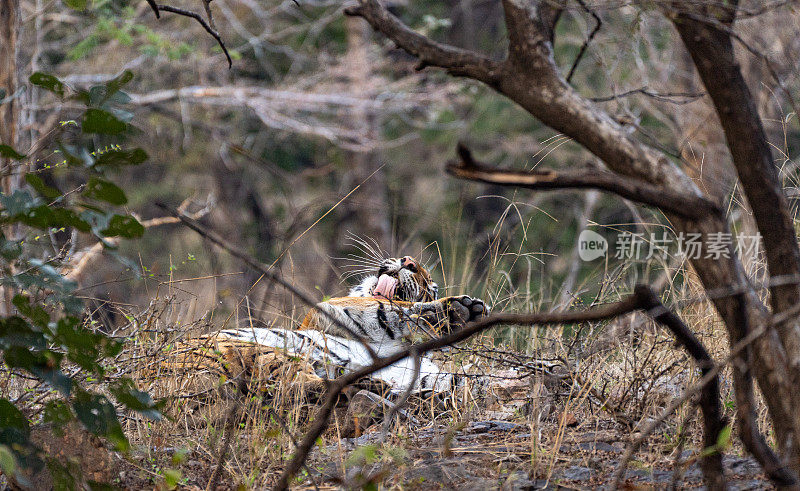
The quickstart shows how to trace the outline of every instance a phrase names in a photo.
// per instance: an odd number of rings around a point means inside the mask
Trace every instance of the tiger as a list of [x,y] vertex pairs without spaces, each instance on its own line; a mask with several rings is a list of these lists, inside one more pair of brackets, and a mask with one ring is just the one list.
[[[207,370],[217,363],[230,379],[242,373],[255,374],[274,373],[283,358],[296,364],[298,356],[306,359],[313,368],[301,370],[304,380],[314,379],[318,381],[370,365],[374,360],[373,355],[388,356],[406,347],[415,335],[426,334],[432,336],[445,333],[489,314],[490,310],[483,300],[467,295],[439,297],[439,288],[428,271],[412,255],[386,259],[377,264],[377,270],[367,275],[343,297],[335,297],[316,304],[305,316],[297,329],[257,327],[249,320],[244,327],[223,330],[181,344],[184,355],[180,363],[184,367],[192,363]],[[407,358],[375,373],[371,377],[388,385],[394,391],[404,391],[410,387],[420,392],[429,391],[439,392],[450,390],[453,377],[441,371],[430,358],[423,356],[415,360]],[[263,356],[266,349],[270,356]]]
[[400,258],[388,258],[381,262],[376,273],[368,276],[350,290],[348,296],[336,298],[320,303],[306,315],[299,330],[316,330],[342,337],[354,337],[375,344],[398,341],[412,335],[415,327],[430,326],[434,331],[445,332],[488,314],[489,310],[482,300],[465,295],[439,298],[438,287],[427,270],[412,256],[404,256]]

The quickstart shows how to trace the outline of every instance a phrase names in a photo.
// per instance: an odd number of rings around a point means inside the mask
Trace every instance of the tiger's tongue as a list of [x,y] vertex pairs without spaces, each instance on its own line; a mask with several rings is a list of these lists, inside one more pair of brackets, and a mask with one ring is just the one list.
[[394,296],[395,290],[398,283],[397,279],[390,276],[384,274],[379,277],[378,282],[373,290],[373,297],[382,297],[388,299],[392,299]]

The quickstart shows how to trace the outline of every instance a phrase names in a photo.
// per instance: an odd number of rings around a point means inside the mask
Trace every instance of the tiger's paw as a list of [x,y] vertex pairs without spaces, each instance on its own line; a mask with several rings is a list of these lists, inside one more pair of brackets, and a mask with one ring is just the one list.
[[489,309],[483,300],[465,295],[453,297],[449,299],[448,310],[451,324],[455,324],[462,325],[483,317],[489,314]]

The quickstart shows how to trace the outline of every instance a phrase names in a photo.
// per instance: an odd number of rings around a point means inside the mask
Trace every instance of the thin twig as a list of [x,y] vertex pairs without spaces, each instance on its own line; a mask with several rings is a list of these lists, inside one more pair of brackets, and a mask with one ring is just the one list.
[[456,150],[461,160],[457,163],[447,165],[447,172],[460,178],[505,186],[510,186],[541,190],[564,189],[595,189],[615,194],[638,203],[656,207],[663,211],[673,213],[686,218],[699,219],[720,211],[716,204],[702,197],[674,193],[667,189],[636,179],[617,174],[601,169],[588,167],[583,169],[546,170],[538,169],[526,171],[497,169],[475,160],[467,147],[463,144],[459,144]]
[[146,1],[150,7],[154,12],[155,15],[157,19],[160,19],[160,13],[159,8],[155,1],[156,0],[146,0]]
[[587,38],[582,45],[570,69],[566,78],[567,83],[570,83],[577,67],[584,55],[589,45],[601,28],[602,22],[600,18],[593,10],[589,9],[583,0],[576,0],[582,8],[594,18],[595,22],[595,26]]
[[602,305],[581,311],[565,312],[560,313],[494,314],[469,324],[458,330],[446,335],[410,346],[391,355],[379,359],[368,366],[341,376],[331,382],[326,391],[322,404],[316,412],[313,423],[303,438],[296,452],[273,489],[282,490],[287,489],[290,481],[302,466],[316,442],[328,426],[330,417],[339,395],[344,388],[364,377],[408,357],[414,352],[421,356],[430,351],[460,342],[497,325],[538,325],[572,323],[603,320],[629,313],[640,308],[638,296],[632,295],[616,303]]
[[[626,91],[619,94],[614,94],[609,96],[589,98],[594,102],[606,102],[636,94],[641,94],[663,102],[667,102],[680,105],[687,104],[705,96],[705,92],[669,92],[663,93],[650,91],[647,85],[643,87]],[[683,98],[686,100],[674,100],[674,98]]]
[[228,50],[218,32],[211,27],[200,15],[194,12],[179,8],[167,5],[157,5],[155,10],[165,11],[192,18],[196,20],[218,43],[225,55],[229,64],[229,69],[232,68],[232,59]]
[[214,22],[212,13],[210,7],[211,1],[213,0],[201,0],[203,4],[206,14],[208,21],[209,26],[216,31],[216,27]]

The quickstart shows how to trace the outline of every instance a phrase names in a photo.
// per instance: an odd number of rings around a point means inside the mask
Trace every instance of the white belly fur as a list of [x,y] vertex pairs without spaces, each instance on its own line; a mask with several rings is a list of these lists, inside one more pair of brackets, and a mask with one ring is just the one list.
[[[220,337],[258,344],[266,347],[282,349],[288,354],[307,358],[314,365],[325,367],[333,365],[346,371],[351,372],[370,365],[372,360],[366,348],[358,341],[332,335],[313,330],[297,331],[273,328],[243,328],[220,331]],[[372,378],[377,379],[392,387],[392,392],[403,393],[414,381],[413,392],[446,392],[452,388],[452,375],[441,371],[437,365],[428,357],[420,357],[420,375],[414,380],[414,359],[408,357],[372,374]],[[371,348],[381,357],[395,353],[403,348],[404,344],[387,338],[385,342],[377,343],[370,343]],[[330,377],[335,376],[335,372],[330,369],[326,375]]]

